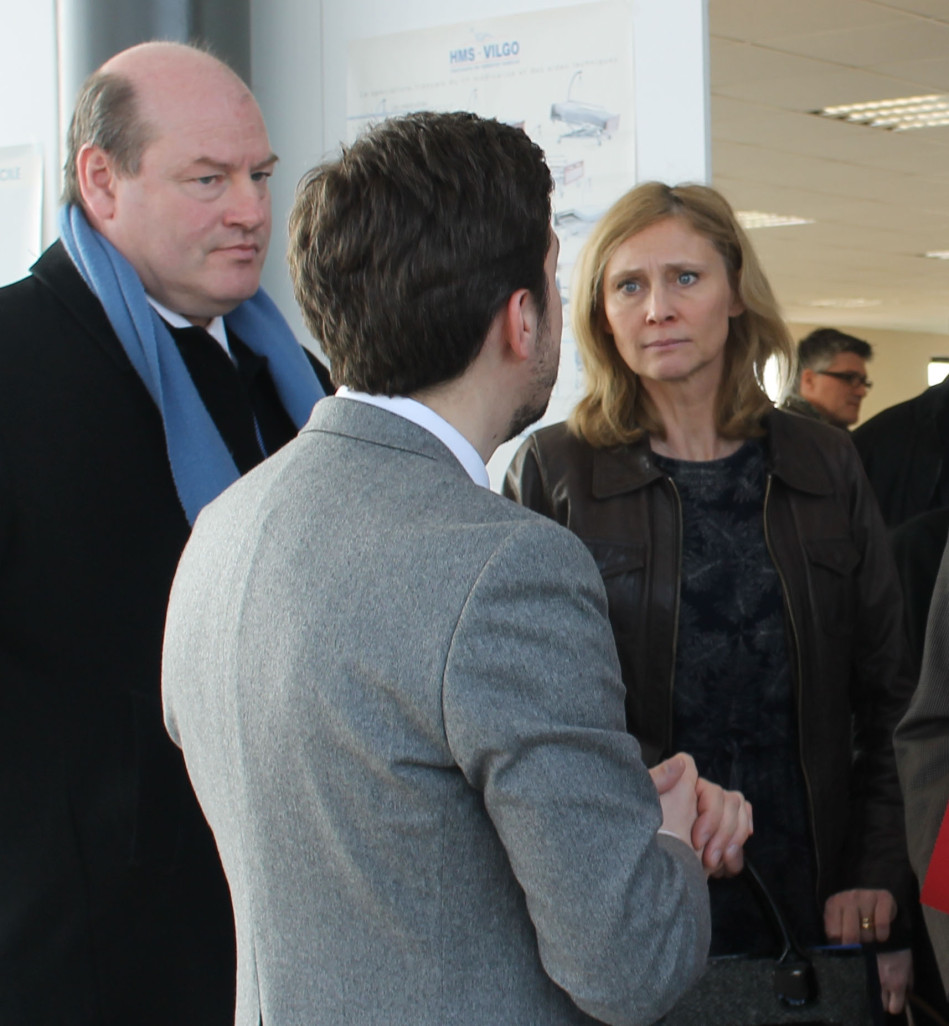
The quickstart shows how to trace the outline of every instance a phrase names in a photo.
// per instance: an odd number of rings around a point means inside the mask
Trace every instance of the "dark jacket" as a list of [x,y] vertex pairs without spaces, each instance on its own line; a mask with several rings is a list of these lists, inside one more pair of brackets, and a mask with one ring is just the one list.
[[798,414],[847,431],[847,426],[837,423],[822,410],[799,395],[789,394],[784,400],[780,407],[784,411]]
[[160,653],[168,592],[189,531],[171,476],[160,415],[111,329],[102,308],[58,243],[41,257],[29,278],[0,291],[0,721],[5,728],[0,763],[0,1023],[213,1026],[233,1023],[235,976],[234,934],[229,895],[214,843],[192,792],[180,753],[164,732],[160,699]]
[[940,493],[949,441],[949,377],[943,382],[933,386],[914,398],[885,409],[854,430],[852,437],[878,501],[887,526],[894,527],[919,514],[938,507],[944,503]]
[[[767,417],[769,468],[765,502],[765,537],[783,585],[796,695],[801,753],[817,858],[819,899],[855,887],[888,889],[905,908],[909,884],[900,796],[892,749],[892,730],[908,702],[911,684],[902,659],[900,593],[884,528],[849,438],[840,430],[776,410]],[[532,434],[517,453],[504,485],[508,495],[570,528],[587,543],[602,573],[627,692],[627,725],[640,741],[647,764],[670,755],[681,548],[681,514],[675,485],[653,464],[648,441],[609,449],[594,449],[559,424]]]
[[890,537],[904,600],[904,620],[906,641],[915,677],[921,668],[930,607],[938,572],[949,534],[949,508],[940,508],[916,515],[891,530]]

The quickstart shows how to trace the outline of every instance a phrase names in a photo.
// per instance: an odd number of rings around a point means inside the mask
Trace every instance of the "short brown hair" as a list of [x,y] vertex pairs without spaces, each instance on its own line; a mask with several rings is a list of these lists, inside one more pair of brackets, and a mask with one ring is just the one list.
[[840,353],[848,352],[854,354],[864,361],[870,361],[873,356],[872,346],[866,341],[833,328],[823,327],[814,330],[798,343],[793,382],[789,392],[799,395],[802,371],[806,369],[818,371],[826,369]]
[[384,121],[359,139],[336,160],[313,169],[301,181],[290,219],[289,263],[296,297],[307,325],[330,360],[335,382],[375,394],[406,395],[452,380],[464,372],[480,351],[492,321],[512,293],[526,287],[534,297],[541,316],[546,311],[547,291],[544,263],[550,243],[550,196],[552,180],[541,150],[518,128],[471,114],[423,112]]
[[152,138],[152,130],[141,115],[138,100],[131,82],[125,76],[97,71],[88,77],[81,88],[67,134],[67,152],[64,171],[63,203],[82,205],[82,199],[76,164],[79,151],[87,144],[95,145],[110,155],[118,173],[131,177],[138,173],[143,153]]
[[664,428],[659,414],[635,373],[624,362],[611,335],[607,333],[603,301],[603,278],[607,262],[626,239],[669,217],[681,218],[694,230],[708,239],[723,257],[731,287],[744,306],[744,312],[730,319],[723,374],[716,405],[716,428],[724,438],[743,438],[761,434],[761,418],[772,406],[762,385],[765,362],[774,354],[788,367],[793,345],[771,289],[749,241],[725,198],[712,188],[700,185],[671,186],[650,181],[632,189],[614,204],[594,228],[578,259],[571,296],[573,330],[586,372],[586,393],[570,416],[570,428],[594,446],[604,447],[634,441],[643,431],[663,438]]

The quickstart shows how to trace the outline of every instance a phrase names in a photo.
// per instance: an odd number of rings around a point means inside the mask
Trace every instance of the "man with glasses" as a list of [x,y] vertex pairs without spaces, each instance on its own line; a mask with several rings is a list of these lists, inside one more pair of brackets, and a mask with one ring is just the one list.
[[865,341],[831,328],[818,328],[799,342],[795,377],[782,405],[784,409],[799,413],[844,429],[854,425],[859,418],[861,402],[872,385],[866,374],[866,364],[872,357],[872,347]]

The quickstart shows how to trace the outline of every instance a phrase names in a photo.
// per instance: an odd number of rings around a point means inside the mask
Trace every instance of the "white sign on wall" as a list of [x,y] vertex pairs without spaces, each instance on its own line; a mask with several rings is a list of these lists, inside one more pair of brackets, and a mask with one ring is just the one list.
[[23,278],[42,250],[41,221],[43,179],[41,150],[36,144],[0,148],[0,286]]
[[[350,143],[368,126],[391,116],[422,110],[467,110],[521,127],[544,150],[556,184],[552,200],[555,228],[562,244],[558,274],[564,305],[565,328],[559,377],[544,423],[564,420],[582,393],[581,365],[569,328],[569,286],[573,265],[585,236],[611,203],[636,182],[632,12],[625,0],[604,1],[353,41],[348,52],[347,135]],[[502,446],[488,467],[496,486],[518,442]]]

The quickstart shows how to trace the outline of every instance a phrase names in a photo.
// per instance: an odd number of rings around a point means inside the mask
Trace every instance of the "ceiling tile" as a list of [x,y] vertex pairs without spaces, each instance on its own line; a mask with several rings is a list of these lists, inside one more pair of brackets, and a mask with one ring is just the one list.
[[[949,330],[949,263],[921,258],[926,249],[949,249],[949,128],[894,133],[816,117],[806,112],[825,106],[949,90],[949,0],[802,0],[783,4],[753,0],[709,0],[712,152],[714,182],[737,208],[814,218],[815,224],[752,231],[751,235],[788,316],[802,323],[830,323],[946,334]],[[809,305],[815,298],[868,298],[879,304],[859,309],[823,311]]]

